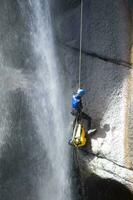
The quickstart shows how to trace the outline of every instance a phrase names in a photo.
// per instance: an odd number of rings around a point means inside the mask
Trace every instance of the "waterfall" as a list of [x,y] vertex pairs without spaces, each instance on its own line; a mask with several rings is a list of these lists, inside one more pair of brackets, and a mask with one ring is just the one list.
[[[35,116],[35,120],[38,132],[41,138],[44,151],[46,152],[47,160],[44,161],[44,173],[40,179],[39,194],[40,200],[70,200],[71,198],[70,190],[69,169],[69,154],[67,142],[68,134],[65,123],[65,112],[63,102],[65,102],[64,95],[62,92],[62,84],[60,76],[60,69],[59,62],[56,55],[51,24],[50,10],[49,7],[48,0],[40,1],[42,0],[29,0],[29,7],[31,11],[32,15],[29,21],[30,36],[34,60],[37,66],[35,73],[35,77],[34,88],[32,96],[33,114]],[[19,2],[21,7],[24,4],[20,1]]]
[[68,122],[68,115],[65,108],[66,102],[65,97],[67,89],[64,85],[64,81],[63,68],[60,64],[55,47],[52,26],[49,4],[49,0],[12,0],[5,0],[1,2],[0,11],[0,39],[1,43],[0,50],[0,78],[1,82],[0,91],[0,152],[0,195],[3,200],[61,200],[72,200],[71,190],[70,165],[70,158],[68,142],[69,137]]

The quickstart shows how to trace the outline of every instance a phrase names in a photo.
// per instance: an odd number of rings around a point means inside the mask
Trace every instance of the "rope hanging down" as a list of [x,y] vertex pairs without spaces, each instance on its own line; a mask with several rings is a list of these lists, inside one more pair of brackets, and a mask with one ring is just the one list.
[[83,0],[81,0],[81,9],[80,22],[80,46],[79,59],[79,87],[80,89],[81,81],[81,73],[82,59],[82,34],[83,30],[82,32],[83,28]]

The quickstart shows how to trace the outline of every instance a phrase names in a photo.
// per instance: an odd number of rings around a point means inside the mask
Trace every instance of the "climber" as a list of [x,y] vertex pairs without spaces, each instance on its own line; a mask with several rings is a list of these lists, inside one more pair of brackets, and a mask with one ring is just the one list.
[[91,129],[91,117],[90,117],[85,113],[82,111],[83,107],[82,102],[82,97],[85,95],[86,91],[84,89],[80,88],[79,88],[76,93],[72,97],[72,109],[71,113],[74,117],[75,115],[75,119],[73,123],[73,136],[71,140],[70,139],[69,144],[73,144],[74,146],[79,147],[84,146],[86,143],[86,134],[90,134],[95,132],[97,130],[95,129]]

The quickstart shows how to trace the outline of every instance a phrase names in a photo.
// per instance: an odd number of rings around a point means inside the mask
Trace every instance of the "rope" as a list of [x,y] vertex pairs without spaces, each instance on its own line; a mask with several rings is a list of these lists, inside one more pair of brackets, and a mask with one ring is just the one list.
[[79,60],[79,87],[80,89],[81,81],[81,72],[82,58],[82,34],[83,30],[82,32],[83,28],[83,0],[81,0],[81,9],[80,22],[80,47]]

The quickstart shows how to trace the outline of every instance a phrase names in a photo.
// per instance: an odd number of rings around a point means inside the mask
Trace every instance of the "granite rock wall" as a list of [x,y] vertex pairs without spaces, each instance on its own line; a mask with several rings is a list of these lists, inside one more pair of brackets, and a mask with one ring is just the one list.
[[[131,58],[132,36],[132,2],[119,0],[115,1],[109,0],[110,1],[103,0],[102,2],[97,0],[84,0],[83,25],[83,36],[82,59],[81,82],[81,86],[87,89],[87,94],[84,98],[84,111],[88,113],[92,118],[93,120],[92,126],[97,128],[97,133],[90,138],[90,143],[85,150],[85,154],[81,151],[78,152],[79,159],[81,164],[81,171],[85,171],[87,175],[93,173],[105,178],[113,178],[127,185],[133,189],[133,151],[132,146],[133,142],[132,125],[132,96],[133,92],[132,83],[132,69]],[[71,95],[78,87],[78,70],[79,48],[79,36],[80,14],[80,6],[79,1],[73,1],[74,4],[67,2],[67,8],[65,11],[63,5],[59,15],[55,10],[56,16],[54,19],[56,41],[61,62],[65,69],[67,81],[66,85],[70,88],[70,92],[68,95],[68,102],[70,101]]]

